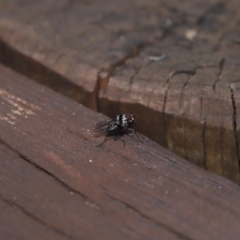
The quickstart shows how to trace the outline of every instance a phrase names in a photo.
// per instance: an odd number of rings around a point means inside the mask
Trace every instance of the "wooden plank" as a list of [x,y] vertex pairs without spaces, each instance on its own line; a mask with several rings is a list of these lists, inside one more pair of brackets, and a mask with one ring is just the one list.
[[[1,195],[0,206],[1,213],[0,224],[1,228],[0,231],[0,235],[1,239],[59,239],[69,239],[64,234],[61,229],[58,230],[46,225],[44,221],[40,221],[31,214],[27,212],[20,206],[8,199],[2,198]],[[12,159],[10,157],[10,162]],[[3,157],[3,155],[0,156]]]
[[[5,209],[0,221],[4,227],[0,229],[1,239],[9,239],[19,235],[23,239],[53,238],[64,239],[95,239],[100,237],[104,239],[168,239],[238,239],[239,233],[240,216],[239,207],[240,187],[230,181],[201,169],[172,153],[146,138],[144,144],[131,136],[126,137],[126,147],[119,141],[109,141],[101,147],[97,147],[99,139],[94,138],[91,130],[94,124],[105,117],[90,110],[79,104],[4,67],[0,66],[1,73],[0,78],[0,154],[1,158],[0,179],[0,204]],[[28,221],[33,228],[29,229],[23,228]],[[11,232],[7,224],[11,222]],[[40,230],[41,234],[37,235]]]
[[[24,235],[23,240],[29,233],[28,239],[35,239],[35,235],[40,230],[45,231],[46,236],[50,239],[55,235],[64,239],[84,238],[88,238],[96,239],[99,235],[106,239],[110,239],[116,236],[119,240],[128,236],[125,232],[127,229],[121,229],[108,218],[104,217],[98,206],[91,202],[79,193],[73,190],[61,181],[53,176],[45,170],[30,162],[25,158],[7,148],[1,145],[1,160],[3,158],[1,172],[3,187],[1,193],[4,203],[10,205],[7,212],[11,213],[15,218],[19,219],[20,223],[10,226],[14,228],[8,234],[9,226],[4,222],[12,219],[5,214],[1,220],[6,225],[1,231],[6,234],[0,239],[9,239],[10,234],[17,235]],[[37,229],[28,230],[20,227],[22,222],[27,220],[33,225],[39,225]],[[21,212],[21,216],[16,216],[19,211]],[[40,235],[38,238],[45,237]],[[110,231],[105,227],[108,226]],[[97,231],[93,231],[95,228]]]
[[224,176],[240,184],[239,123],[239,113],[238,92],[234,86],[239,79],[239,31],[238,27],[240,3],[236,0],[227,2],[205,1],[196,0],[191,2],[185,0],[180,2],[165,0],[160,2],[152,1],[100,1],[83,2],[63,0],[49,3],[45,0],[40,3],[30,0],[12,2],[1,0],[0,5],[0,61],[46,85],[82,103],[90,108],[111,116],[121,111],[130,111],[137,108],[136,115],[139,120],[139,130],[147,136],[183,157],[208,170]]

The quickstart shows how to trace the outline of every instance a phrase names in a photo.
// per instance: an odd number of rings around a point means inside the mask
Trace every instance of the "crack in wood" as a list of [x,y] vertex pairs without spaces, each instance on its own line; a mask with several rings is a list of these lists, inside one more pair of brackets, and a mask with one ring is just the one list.
[[203,164],[205,169],[208,170],[207,167],[207,159],[206,144],[206,129],[207,125],[206,122],[206,118],[205,116],[204,121],[202,133],[203,150],[203,157],[204,155]]
[[[101,111],[99,103],[99,92],[104,89],[107,89],[109,80],[115,70],[119,67],[124,66],[127,60],[132,59],[138,56],[142,50],[154,42],[156,37],[153,37],[148,39],[148,40],[137,45],[132,48],[129,53],[122,58],[111,64],[110,64],[108,68],[100,70],[97,78],[95,96],[96,104],[98,112],[102,112]],[[163,29],[163,33],[161,37],[157,39],[159,40],[157,41],[161,41],[163,40],[169,35],[170,31],[170,29]],[[130,79],[130,85],[131,85],[134,78],[138,73],[141,69],[141,67],[139,67]],[[101,73],[105,73],[105,74],[104,78],[101,77]]]
[[111,199],[114,201],[121,203],[124,207],[131,210],[137,214],[141,217],[149,221],[154,223],[158,226],[160,226],[164,228],[178,237],[179,237],[179,239],[189,240],[193,240],[194,239],[190,238],[182,233],[174,229],[170,226],[154,219],[143,213],[135,207],[128,203],[112,196],[107,192],[105,194]]
[[162,112],[163,119],[164,131],[167,136],[167,122],[165,110],[166,106],[168,91],[169,91],[169,87],[167,83],[167,90],[166,88],[164,99],[162,111]]
[[126,61],[132,58],[134,58],[139,55],[139,54],[144,48],[150,44],[150,42],[148,41],[140,43],[136,46],[134,46],[126,56],[111,64],[110,65],[107,69],[105,69],[108,73],[108,79],[109,79],[115,69],[121,66],[125,65]]
[[76,190],[70,186],[50,172],[42,167],[38,165],[31,160],[26,156],[21,153],[17,150],[14,149],[8,144],[1,139],[0,138],[0,143],[15,153],[23,160],[27,162],[33,166],[37,169],[43,172],[54,179],[57,182],[70,193],[73,193],[79,196],[89,203],[90,203],[89,205],[93,207],[93,205],[96,210],[100,210],[101,209],[100,206],[90,199],[85,195],[77,190]]
[[238,161],[239,171],[240,173],[240,161],[239,150],[239,146],[237,132],[237,115],[236,104],[234,96],[234,90],[231,85],[230,83],[229,85],[229,89],[230,89],[232,105],[233,109],[232,122],[233,128],[233,132],[235,140],[236,152]]
[[67,234],[61,229],[59,229],[50,225],[36,216],[32,213],[26,210],[25,208],[14,202],[5,198],[0,194],[0,199],[5,203],[11,207],[14,207],[21,211],[24,215],[35,221],[51,230],[58,234],[59,234],[69,239],[77,239]]
[[[143,49],[151,43],[148,41],[141,43],[136,46],[133,47],[127,55],[115,62],[109,65],[109,67],[105,69],[101,69],[98,74],[97,77],[96,86],[94,92],[95,90],[95,100],[96,108],[97,112],[101,112],[99,100],[99,94],[101,90],[104,90],[108,88],[108,86],[109,80],[113,73],[115,69],[119,67],[124,66],[127,60],[133,58],[134,58],[139,55],[139,54],[142,50]],[[132,78],[137,74],[137,71],[136,74],[134,74]],[[104,75],[104,77],[101,76]]]
[[217,78],[213,85],[213,90],[215,91],[216,86],[219,81],[221,80],[221,76],[224,68],[224,66],[226,59],[224,58],[222,58],[219,63],[219,72],[217,76]]
[[135,72],[130,79],[129,83],[130,85],[129,92],[131,92],[133,81],[134,79],[138,74],[142,68],[142,66],[138,68],[138,70],[137,68]]

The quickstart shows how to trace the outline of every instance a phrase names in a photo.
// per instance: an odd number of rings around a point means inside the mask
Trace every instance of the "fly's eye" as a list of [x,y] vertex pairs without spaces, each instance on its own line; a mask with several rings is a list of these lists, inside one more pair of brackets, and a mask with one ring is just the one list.
[[129,122],[130,120],[130,122],[134,121],[134,119],[133,115],[128,113],[127,115],[126,113],[126,116]]

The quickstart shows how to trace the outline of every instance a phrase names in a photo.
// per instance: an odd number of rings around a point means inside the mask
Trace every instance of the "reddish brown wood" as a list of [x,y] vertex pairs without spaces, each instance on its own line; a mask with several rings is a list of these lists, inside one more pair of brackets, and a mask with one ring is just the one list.
[[35,219],[33,215],[29,214],[22,208],[18,205],[15,204],[11,201],[2,197],[0,203],[1,215],[0,222],[1,226],[0,235],[1,239],[58,239],[69,239],[62,233],[61,229],[59,232],[46,225],[42,222],[37,219]]
[[46,0],[37,3],[33,0],[15,1],[1,0],[0,5],[0,60],[5,64],[74,99],[88,107],[111,116],[120,112],[133,112],[139,120],[138,129],[147,136],[183,157],[208,170],[224,176],[240,184],[239,171],[240,167],[238,82],[239,82],[239,27],[240,4],[238,0],[226,1],[204,1],[200,0],[190,1],[143,1],[135,0],[130,2],[126,0],[118,1],[105,0],[101,1],[70,1],[66,0],[50,2]]
[[1,214],[0,221],[1,225],[0,234],[1,239],[54,239],[158,239],[238,239],[240,232],[239,228],[240,220],[239,204],[240,190],[239,186],[230,181],[201,169],[172,153],[146,138],[144,144],[131,136],[126,136],[126,147],[119,141],[109,141],[101,147],[96,146],[101,140],[93,137],[92,129],[94,125],[105,117],[90,110],[75,102],[4,67],[0,65],[0,157],[1,161],[0,176],[0,198]]

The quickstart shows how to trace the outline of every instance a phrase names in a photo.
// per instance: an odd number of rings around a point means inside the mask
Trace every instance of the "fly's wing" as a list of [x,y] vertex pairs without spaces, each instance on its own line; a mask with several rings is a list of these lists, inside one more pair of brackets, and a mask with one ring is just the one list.
[[107,132],[107,128],[112,121],[113,123],[113,120],[104,120],[106,121],[102,121],[96,124],[93,130],[94,132],[94,137],[99,137],[106,136]]
[[96,130],[100,128],[107,128],[110,123],[115,121],[110,119],[108,120],[102,121],[96,124],[94,130]]

